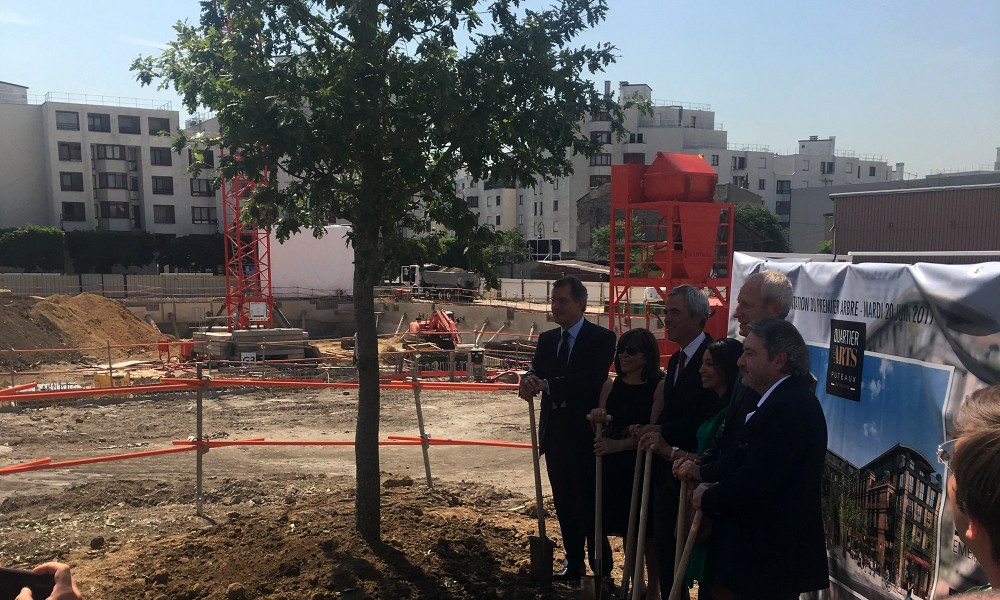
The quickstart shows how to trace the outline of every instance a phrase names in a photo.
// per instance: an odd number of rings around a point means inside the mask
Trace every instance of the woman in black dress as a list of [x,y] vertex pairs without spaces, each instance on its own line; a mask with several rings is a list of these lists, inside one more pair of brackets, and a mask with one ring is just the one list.
[[[603,457],[603,496],[602,527],[605,535],[627,536],[637,441],[630,433],[630,428],[649,424],[654,392],[661,378],[659,349],[656,339],[648,329],[639,328],[623,333],[618,341],[614,366],[617,377],[606,380],[601,392],[599,405],[612,419],[604,431],[602,440],[595,442],[595,454]],[[648,587],[659,597],[658,580],[655,572],[650,570]],[[647,532],[648,537],[652,531],[651,526]]]

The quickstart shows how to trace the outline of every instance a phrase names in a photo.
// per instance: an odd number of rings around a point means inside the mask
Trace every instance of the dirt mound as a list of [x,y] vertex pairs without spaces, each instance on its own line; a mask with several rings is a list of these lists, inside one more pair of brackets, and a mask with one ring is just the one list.
[[[80,362],[86,357],[92,360],[107,360],[107,345],[131,345],[154,344],[165,337],[154,326],[139,319],[116,301],[91,294],[81,294],[73,296],[56,295],[41,299],[0,296],[0,348],[21,350],[83,348],[82,352],[34,352],[0,353],[0,369],[24,369],[40,364]],[[112,353],[113,361],[128,358],[149,358],[157,355],[155,347],[115,348]]]
[[24,566],[54,557],[71,562],[86,598],[238,599],[489,598],[578,598],[579,590],[557,585],[546,595],[527,581],[528,533],[533,532],[533,520],[521,512],[525,500],[509,492],[471,483],[441,483],[431,490],[407,477],[389,477],[383,484],[382,543],[368,544],[354,530],[354,495],[347,483],[322,476],[298,476],[262,485],[231,479],[209,482],[205,513],[216,521],[195,518],[191,483],[114,482],[86,484],[56,496],[14,497],[0,503],[0,534],[6,539],[1,554]]

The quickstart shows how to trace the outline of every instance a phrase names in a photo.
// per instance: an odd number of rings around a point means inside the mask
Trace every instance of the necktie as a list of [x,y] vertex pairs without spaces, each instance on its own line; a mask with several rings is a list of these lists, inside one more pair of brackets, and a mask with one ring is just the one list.
[[675,384],[678,379],[686,364],[686,353],[683,351],[681,351],[679,357],[678,366],[675,375]]
[[564,330],[562,334],[562,338],[557,357],[557,367],[560,374],[564,374],[568,372],[568,368],[570,349],[570,335],[568,331]]

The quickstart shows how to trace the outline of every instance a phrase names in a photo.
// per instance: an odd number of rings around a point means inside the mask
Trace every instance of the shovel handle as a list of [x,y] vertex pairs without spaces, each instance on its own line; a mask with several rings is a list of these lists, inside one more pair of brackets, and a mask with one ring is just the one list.
[[685,533],[687,533],[687,527],[688,483],[686,479],[681,482],[678,511],[675,527],[675,537],[676,539],[674,569],[677,570],[685,544]]
[[540,470],[539,446],[535,415],[534,401],[533,397],[528,398],[530,429],[531,433],[533,465],[535,485],[536,507],[536,511],[538,522],[538,532],[543,544],[548,543],[545,530],[545,520],[542,499],[542,490]]
[[699,509],[695,515],[692,523],[684,546],[683,551],[674,574],[674,578],[668,600],[679,600],[685,577],[688,562],[695,543],[695,539],[702,520],[702,513]]
[[640,587],[634,583],[641,580],[643,573],[643,563],[646,537],[645,533],[648,521],[648,508],[650,492],[651,473],[653,449],[649,448],[645,452],[645,460],[642,493],[639,522],[634,560],[634,566],[632,590],[632,600],[640,600]]

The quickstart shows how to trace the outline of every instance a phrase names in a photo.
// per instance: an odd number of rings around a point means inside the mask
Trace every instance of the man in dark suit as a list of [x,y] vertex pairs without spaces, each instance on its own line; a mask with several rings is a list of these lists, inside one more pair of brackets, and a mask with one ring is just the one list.
[[[553,580],[576,582],[585,571],[584,546],[585,539],[594,559],[594,480],[595,476],[594,437],[586,417],[598,404],[600,391],[614,358],[616,338],[614,333],[584,319],[588,290],[577,277],[567,276],[554,281],[552,289],[551,310],[553,319],[560,327],[539,334],[531,368],[521,380],[519,394],[526,399],[542,393],[539,427],[540,452],[546,457],[546,467],[565,549],[565,568],[554,575]],[[610,545],[605,537],[601,542],[604,553],[603,575],[609,575],[612,567]]]
[[670,358],[666,375],[655,392],[652,413],[653,424],[640,431],[640,449],[653,448],[655,453],[654,464],[653,515],[656,563],[659,573],[651,573],[651,579],[657,578],[665,584],[660,588],[664,596],[669,593],[673,572],[676,539],[674,533],[679,505],[680,484],[671,474],[671,463],[676,453],[692,453],[697,451],[696,433],[699,426],[722,408],[715,393],[702,387],[700,370],[704,353],[712,338],[704,331],[709,315],[709,305],[706,295],[699,289],[690,285],[681,285],[671,290],[667,296],[664,309],[664,323],[668,339],[681,347]]
[[709,560],[721,584],[733,592],[735,600],[781,600],[798,598],[799,593],[828,588],[829,583],[821,507],[821,486],[827,443],[827,427],[821,405],[808,384],[809,356],[805,341],[792,324],[778,319],[764,319],[750,324],[739,364],[743,370],[744,383],[760,395],[760,399],[747,416],[737,438],[733,471],[716,483],[701,483],[693,494],[693,504],[716,524],[710,541]]

